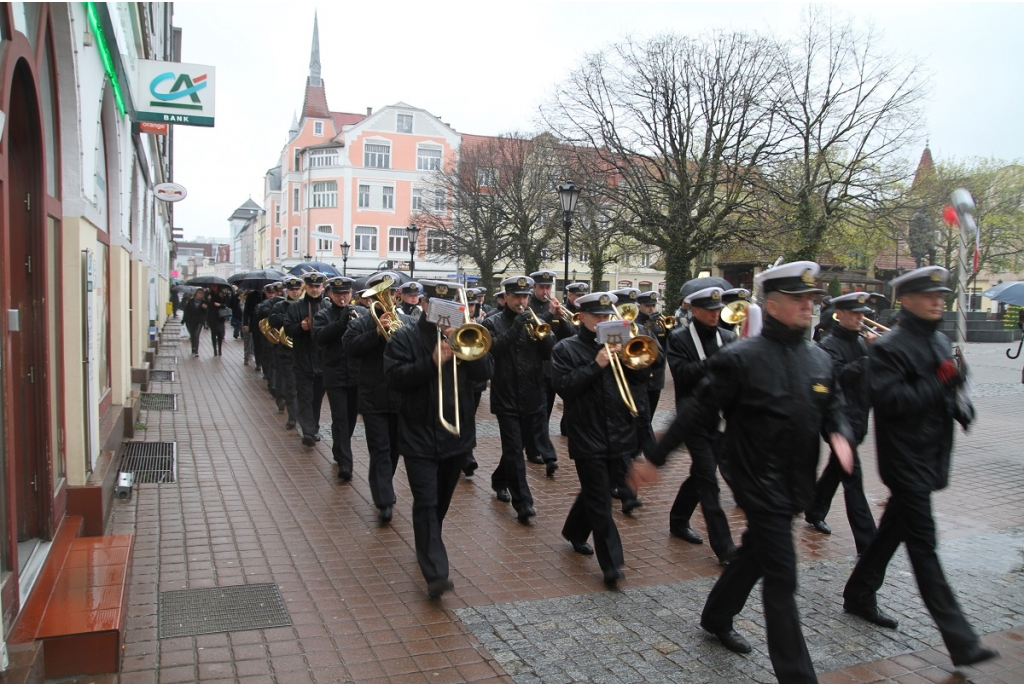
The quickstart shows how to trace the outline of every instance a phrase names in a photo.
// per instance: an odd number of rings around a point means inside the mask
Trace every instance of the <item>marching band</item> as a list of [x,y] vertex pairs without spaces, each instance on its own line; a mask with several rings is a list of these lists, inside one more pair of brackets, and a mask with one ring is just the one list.
[[[797,569],[791,522],[799,514],[821,534],[832,534],[825,520],[840,482],[859,558],[844,591],[844,610],[887,629],[898,624],[876,604],[887,566],[899,543],[906,542],[921,594],[957,665],[994,658],[965,620],[938,562],[930,495],[948,484],[954,421],[966,428],[973,419],[964,366],[937,329],[949,273],[940,267],[922,267],[892,282],[902,309],[894,331],[870,322],[869,293],[855,292],[831,298],[834,321],[818,345],[809,340],[813,309],[822,294],[817,263],[801,261],[773,266],[758,275],[755,289],[683,286],[681,310],[673,317],[658,311],[659,292],[631,289],[593,293],[587,283],[567,284],[564,304],[552,296],[556,275],[548,270],[503,279],[490,307],[486,290],[438,280],[405,281],[399,272],[379,271],[354,292],[354,279],[309,273],[258,290],[246,300],[242,329],[253,334],[254,360],[290,429],[297,426],[304,447],[320,441],[319,418],[324,393],[330,403],[332,450],[341,483],[353,479],[351,437],[361,414],[370,464],[366,475],[380,525],[390,525],[396,500],[393,480],[401,456],[410,485],[416,557],[432,599],[454,589],[441,531],[460,476],[471,477],[476,467],[476,412],[486,387],[500,435],[500,455],[486,455],[495,468],[489,483],[499,501],[510,503],[521,525],[538,515],[525,461],[543,464],[552,479],[560,465],[547,429],[556,394],[563,400],[562,432],[580,487],[561,533],[578,554],[595,556],[608,587],[624,579],[625,554],[612,511],[612,498],[620,498],[624,514],[641,506],[638,487],[659,480],[658,470],[681,444],[687,447],[691,466],[670,510],[668,533],[694,545],[704,542],[690,522],[699,503],[711,548],[724,568],[705,605],[699,624],[732,652],[748,653],[752,646],[733,624],[758,580],[763,579],[768,653],[780,682],[814,682],[817,678],[802,634],[795,596]],[[857,447],[865,440],[873,408],[880,475],[892,494],[877,528],[865,496]],[[719,499],[719,471],[745,514],[748,525],[737,548]],[[658,441],[653,430],[668,367],[673,377],[675,418]],[[751,336],[742,324],[756,309],[760,332]],[[832,449],[823,471],[817,475],[822,438]]]

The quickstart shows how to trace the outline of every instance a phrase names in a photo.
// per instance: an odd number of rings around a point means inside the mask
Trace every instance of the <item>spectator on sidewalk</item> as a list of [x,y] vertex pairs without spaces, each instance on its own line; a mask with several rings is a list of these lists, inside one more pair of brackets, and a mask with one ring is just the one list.
[[222,345],[225,334],[225,321],[228,316],[223,312],[230,312],[230,295],[222,286],[214,284],[210,288],[210,293],[206,304],[207,324],[211,332],[211,339],[215,358],[222,355]]

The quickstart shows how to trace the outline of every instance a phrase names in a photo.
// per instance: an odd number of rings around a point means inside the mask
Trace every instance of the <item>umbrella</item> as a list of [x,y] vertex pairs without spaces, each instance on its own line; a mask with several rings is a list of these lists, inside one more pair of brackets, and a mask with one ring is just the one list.
[[681,298],[684,298],[700,290],[712,287],[718,287],[727,290],[732,289],[734,286],[723,278],[717,277],[702,277],[693,279],[684,283],[680,291]]
[[999,284],[982,293],[983,297],[997,301],[1013,305],[1024,306],[1024,282],[1020,281],[1012,281]]
[[272,283],[284,278],[288,275],[276,269],[263,269],[236,274],[227,280],[236,285],[241,289],[247,289],[254,290],[263,288],[267,284]]
[[322,273],[330,277],[341,276],[340,272],[333,266],[324,262],[316,261],[303,262],[296,265],[289,270],[287,274],[295,275],[300,277],[307,273],[314,272]]
[[182,285],[176,285],[172,288],[172,292],[183,293],[190,295],[194,294],[196,290],[200,289],[200,286],[192,286],[186,285],[180,284]]
[[189,280],[185,285],[196,286],[208,286],[213,285],[226,286],[230,286],[229,282],[223,278],[216,276],[199,276]]
[[883,295],[878,293],[870,293],[866,300],[871,304],[873,308],[880,311],[891,307],[891,303],[890,299]]

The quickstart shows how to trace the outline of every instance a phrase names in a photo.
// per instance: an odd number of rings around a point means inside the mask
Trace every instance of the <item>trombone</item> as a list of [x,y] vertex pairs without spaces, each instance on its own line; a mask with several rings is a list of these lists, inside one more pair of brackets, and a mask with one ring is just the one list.
[[[860,334],[862,335],[869,333],[876,336],[880,336],[885,333],[891,332],[891,329],[864,316],[860,323]],[[832,316],[834,320],[838,322],[838,313],[834,312]]]
[[[628,342],[624,344],[620,353],[623,362],[632,369],[643,369],[649,367],[657,360],[658,352],[658,344],[651,336],[637,334],[638,328],[633,321],[638,310],[635,305],[626,304],[621,307],[612,304],[617,313],[610,318],[615,319],[630,321],[632,336]],[[633,318],[629,318],[632,313]]]
[[[470,320],[469,309],[464,290],[459,288],[460,301],[463,306],[464,322],[451,337],[445,340],[440,325],[437,329],[437,356],[439,362],[437,366],[438,394],[438,418],[443,428],[455,436],[459,436],[461,432],[460,409],[458,379],[458,361],[475,361],[486,355],[491,347],[491,335],[485,327]],[[443,373],[441,360],[441,346],[444,340],[451,348],[455,358],[452,363],[453,369],[452,373],[454,393],[455,423],[451,423],[444,417],[443,386]]]
[[620,354],[625,354],[628,344],[622,347],[619,354],[614,353],[607,342],[604,346],[608,355],[609,363],[621,398],[632,416],[637,417],[638,411],[626,377],[622,362],[620,358]]

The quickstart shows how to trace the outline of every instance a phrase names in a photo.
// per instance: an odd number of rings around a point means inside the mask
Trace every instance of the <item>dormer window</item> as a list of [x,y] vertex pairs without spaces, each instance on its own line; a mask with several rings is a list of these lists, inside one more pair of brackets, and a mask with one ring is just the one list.
[[314,121],[314,135],[319,137],[323,136],[323,121]]
[[397,120],[396,131],[400,133],[413,133],[413,116],[410,114],[397,114]]

